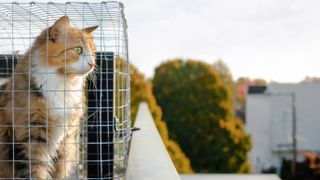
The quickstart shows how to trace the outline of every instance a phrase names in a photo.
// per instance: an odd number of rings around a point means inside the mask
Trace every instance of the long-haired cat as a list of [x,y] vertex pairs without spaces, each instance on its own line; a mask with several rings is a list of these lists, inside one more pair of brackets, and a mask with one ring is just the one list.
[[64,16],[59,19],[50,27],[46,29],[37,37],[32,46],[17,64],[13,74],[8,82],[1,86],[0,95],[0,179],[7,179],[20,178],[44,180],[45,179],[67,179],[78,160],[78,137],[80,120],[84,113],[85,100],[84,85],[86,77],[95,68],[95,46],[93,40],[93,33],[98,26],[81,29],[70,26],[70,21],[68,16]]

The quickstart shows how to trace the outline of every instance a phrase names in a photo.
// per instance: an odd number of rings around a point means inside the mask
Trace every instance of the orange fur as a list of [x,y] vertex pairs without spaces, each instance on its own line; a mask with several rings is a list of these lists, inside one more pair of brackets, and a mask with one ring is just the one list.
[[[64,178],[68,179],[72,168],[77,162],[77,156],[80,119],[84,113],[84,108],[85,100],[83,92],[84,82],[80,80],[93,70],[91,69],[85,72],[76,69],[72,66],[80,61],[80,55],[75,53],[72,48],[79,46],[80,47],[92,50],[92,54],[88,55],[94,57],[95,46],[93,42],[93,32],[95,28],[89,28],[82,30],[70,27],[69,18],[65,16],[57,20],[54,25],[45,30],[38,36],[30,50],[26,54],[19,62],[15,69],[14,74],[8,82],[1,87],[0,96],[0,178],[30,178],[42,180],[55,178],[60,179]],[[32,72],[40,70],[47,72],[48,69],[54,70],[55,75],[52,75],[53,79],[47,79],[47,81],[53,81],[61,77],[68,86],[58,85],[62,82],[50,82],[51,85],[57,83],[57,87],[66,87],[70,90],[77,90],[81,91],[76,96],[80,95],[77,100],[72,99],[65,103],[73,108],[64,110],[64,113],[69,115],[64,119],[60,119],[59,112],[53,109],[51,95],[44,91],[48,89],[41,89],[43,84],[39,84],[39,75]],[[67,95],[73,96],[72,92],[66,92]],[[52,95],[60,96],[60,94],[56,93]]]

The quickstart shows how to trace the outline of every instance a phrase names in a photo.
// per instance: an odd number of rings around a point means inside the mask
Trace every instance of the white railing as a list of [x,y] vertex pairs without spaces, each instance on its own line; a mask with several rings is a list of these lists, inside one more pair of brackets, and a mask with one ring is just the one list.
[[127,169],[126,180],[180,180],[180,177],[173,164],[159,134],[157,130],[150,112],[146,103],[141,103],[139,108],[134,126],[141,129],[133,132],[133,134],[129,156],[128,166]]

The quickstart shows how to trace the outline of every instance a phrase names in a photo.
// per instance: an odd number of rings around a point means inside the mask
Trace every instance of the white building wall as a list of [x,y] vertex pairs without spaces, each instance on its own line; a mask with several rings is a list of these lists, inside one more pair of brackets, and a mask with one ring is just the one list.
[[272,95],[267,96],[270,103],[269,104],[270,113],[268,121],[270,122],[270,130],[271,132],[270,137],[272,140],[272,144],[271,150],[276,151],[280,150],[285,151],[291,150],[292,148],[292,114],[292,98],[290,94],[284,95],[280,94],[276,95]]
[[253,149],[249,154],[249,159],[251,163],[253,173],[259,173],[264,168],[270,164],[272,158],[271,151],[271,137],[270,139],[271,134],[270,129],[271,131],[271,125],[269,119],[270,114],[269,109],[269,101],[267,96],[259,95],[253,95],[247,97],[246,119],[246,129],[251,135],[252,141],[252,145]]
[[[279,150],[275,147],[279,144],[284,143],[292,144],[292,102],[290,96],[289,96],[278,98],[274,94],[281,94],[294,92],[296,97],[295,107],[296,105],[297,136],[297,149],[301,151],[307,151],[305,150],[316,151],[320,151],[320,130],[319,132],[320,124],[320,84],[314,83],[288,84],[279,84],[273,83],[268,86],[268,91],[270,92],[272,101],[271,105],[273,106],[271,120],[274,124],[272,128],[274,132],[274,138],[278,140],[274,144],[274,150]],[[279,122],[277,121],[279,118]]]
[[250,94],[247,96],[246,113],[246,129],[249,134],[251,134],[253,146],[249,156],[252,167],[253,173],[260,173],[262,169],[272,167],[270,166],[280,167],[283,155],[290,158],[290,154],[292,141],[292,100],[290,93],[294,92],[296,97],[295,107],[296,106],[297,147],[298,151],[320,151],[320,84],[311,83],[291,84],[282,84],[272,83],[268,85],[266,94]]

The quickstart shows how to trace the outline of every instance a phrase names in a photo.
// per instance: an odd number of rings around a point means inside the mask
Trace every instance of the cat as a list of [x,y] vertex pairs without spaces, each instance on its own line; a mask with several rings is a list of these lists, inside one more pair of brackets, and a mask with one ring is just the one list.
[[68,179],[74,167],[79,159],[78,155],[80,118],[84,115],[85,107],[85,94],[84,90],[86,77],[95,69],[95,54],[96,48],[93,39],[94,32],[98,26],[91,27],[80,29],[70,26],[70,20],[68,16],[62,16],[52,26],[42,31],[26,54],[18,62],[12,75],[7,82],[0,87],[0,179],[6,179],[20,178],[44,180],[45,179]]

